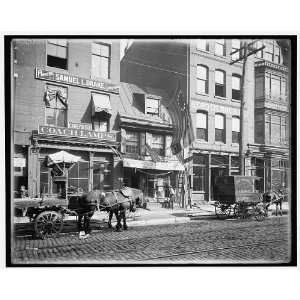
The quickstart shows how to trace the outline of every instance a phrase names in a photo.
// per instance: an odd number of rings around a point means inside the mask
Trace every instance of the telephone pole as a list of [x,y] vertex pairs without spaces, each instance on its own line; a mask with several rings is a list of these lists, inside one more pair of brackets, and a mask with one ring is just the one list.
[[240,115],[240,125],[239,148],[239,159],[240,171],[240,175],[245,175],[245,164],[244,141],[244,113],[245,105],[246,97],[245,99],[246,89],[246,65],[248,57],[260,51],[265,48],[265,46],[255,49],[256,40],[250,42],[247,40],[242,40],[240,49],[234,50],[236,51],[231,52],[231,55],[238,52],[240,54],[238,59],[231,62],[231,65],[237,62],[242,61],[243,65],[242,66],[241,91]]

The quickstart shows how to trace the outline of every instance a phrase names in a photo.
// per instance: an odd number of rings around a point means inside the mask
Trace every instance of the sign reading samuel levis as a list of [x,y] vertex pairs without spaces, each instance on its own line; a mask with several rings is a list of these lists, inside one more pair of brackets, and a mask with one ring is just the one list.
[[50,81],[60,83],[83,87],[86,88],[95,89],[105,91],[110,93],[114,93],[118,94],[119,92],[119,87],[115,85],[106,82],[98,81],[91,79],[84,78],[72,75],[59,73],[57,72],[50,71],[44,70],[40,68],[36,68],[35,71],[35,78],[38,79]]
[[116,141],[116,134],[112,132],[101,132],[86,130],[61,127],[55,127],[49,126],[39,125],[38,134],[52,135],[70,137],[86,138],[93,139],[113,141]]

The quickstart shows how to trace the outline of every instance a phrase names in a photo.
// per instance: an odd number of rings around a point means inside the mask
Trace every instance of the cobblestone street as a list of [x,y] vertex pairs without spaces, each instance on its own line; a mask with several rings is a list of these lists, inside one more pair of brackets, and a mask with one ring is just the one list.
[[271,217],[262,222],[258,222],[254,220],[227,220],[205,219],[182,224],[136,227],[131,227],[128,231],[116,232],[105,227],[94,229],[90,237],[84,240],[79,239],[77,233],[63,233],[59,237],[43,240],[33,239],[28,236],[19,236],[15,238],[12,253],[12,263],[17,264],[62,264],[78,264],[82,263],[105,264],[120,263],[125,264],[148,263],[152,264],[173,263],[198,263],[202,264],[211,263],[289,263],[290,252],[289,247],[290,236],[288,222],[288,217],[284,217]]

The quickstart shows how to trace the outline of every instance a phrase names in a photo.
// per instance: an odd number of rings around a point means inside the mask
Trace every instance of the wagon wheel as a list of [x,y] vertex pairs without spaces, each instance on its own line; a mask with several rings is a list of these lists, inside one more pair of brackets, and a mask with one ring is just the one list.
[[219,204],[215,205],[215,212],[218,218],[223,219],[230,216],[231,210],[231,205],[226,204],[222,204],[218,203]]
[[247,211],[246,207],[238,203],[234,205],[233,213],[236,218],[240,218],[245,219],[247,216]]
[[45,211],[41,213],[35,218],[35,220],[34,227],[36,235],[44,239],[45,238],[59,234],[62,230],[63,226],[63,216],[55,211]]
[[254,216],[257,221],[261,221],[265,220],[266,215],[266,211],[264,207],[262,207],[264,206],[263,205],[259,205],[259,204],[254,207]]

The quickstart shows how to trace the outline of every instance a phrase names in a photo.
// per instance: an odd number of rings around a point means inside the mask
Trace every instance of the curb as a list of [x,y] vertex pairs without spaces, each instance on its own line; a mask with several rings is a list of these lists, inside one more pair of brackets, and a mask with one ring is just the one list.
[[191,221],[190,217],[174,217],[172,218],[166,218],[156,219],[142,220],[138,220],[128,221],[128,226],[138,226],[157,225],[172,224],[187,223]]

